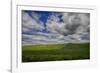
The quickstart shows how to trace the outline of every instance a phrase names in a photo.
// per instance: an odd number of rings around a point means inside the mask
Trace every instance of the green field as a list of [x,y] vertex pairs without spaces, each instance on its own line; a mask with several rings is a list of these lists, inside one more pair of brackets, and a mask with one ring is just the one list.
[[70,43],[68,44],[49,44],[41,45],[43,44],[39,45],[26,45],[22,46],[22,62],[33,62],[48,61],[53,61],[68,60],[78,60],[89,59],[90,57],[90,43],[82,43],[78,44],[80,43],[75,44],[74,42],[74,44]]

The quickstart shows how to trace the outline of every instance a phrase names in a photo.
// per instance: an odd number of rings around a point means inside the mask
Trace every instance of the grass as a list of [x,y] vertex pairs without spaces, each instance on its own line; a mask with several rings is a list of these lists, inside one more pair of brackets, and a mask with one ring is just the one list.
[[70,43],[68,44],[52,44],[38,45],[30,45],[22,46],[22,62],[33,62],[48,61],[52,61],[67,60],[80,60],[83,59],[81,60],[85,59],[89,59],[90,57],[90,44],[88,43],[82,43],[78,44],[77,42],[77,44],[73,43],[75,44]]

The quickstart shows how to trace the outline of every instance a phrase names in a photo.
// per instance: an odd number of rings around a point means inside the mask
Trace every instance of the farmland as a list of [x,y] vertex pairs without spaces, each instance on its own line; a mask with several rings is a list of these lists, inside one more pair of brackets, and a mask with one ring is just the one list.
[[34,62],[49,61],[54,61],[69,60],[77,60],[90,59],[90,43],[69,43],[67,44],[44,44],[30,45],[26,45],[22,46],[22,62]]

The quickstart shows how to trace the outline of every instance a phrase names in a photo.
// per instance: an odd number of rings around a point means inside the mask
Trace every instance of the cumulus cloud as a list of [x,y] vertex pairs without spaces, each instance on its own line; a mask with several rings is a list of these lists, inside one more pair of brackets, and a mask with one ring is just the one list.
[[[54,43],[68,43],[89,42],[90,38],[89,40],[90,36],[90,17],[89,13],[76,13],[72,12],[60,13],[52,13],[48,18],[46,24],[45,22],[46,27],[42,26],[45,24],[43,22],[39,20],[39,17],[41,17],[37,14],[33,12],[31,17],[28,13],[24,12],[22,12],[22,32],[32,32],[32,34],[22,34],[22,41],[23,39],[22,43],[25,44],[39,44]],[[44,31],[49,31],[49,33],[43,32],[41,31],[46,28],[47,29]],[[33,30],[40,30],[38,31],[31,31]],[[64,21],[59,21],[61,19]],[[60,18],[58,17],[61,16]]]
[[40,17],[36,14],[34,13],[32,13],[32,18],[27,12],[23,11],[22,12],[22,32],[27,33],[31,33],[31,35],[27,34],[22,34],[22,43],[25,44],[32,44],[34,42],[32,41],[33,39],[32,40],[33,36],[32,33],[33,35],[33,31],[40,31],[44,29],[42,21],[41,23],[38,18]]
[[66,31],[64,26],[67,25],[65,23],[61,22],[59,22],[59,20],[58,16],[51,15],[48,19],[47,24],[46,22],[47,28],[47,30],[54,33],[60,33]]
[[[35,35],[31,35],[23,34],[22,38],[23,36],[23,42],[22,40],[23,45],[26,45],[26,43],[27,45],[32,44],[43,44],[54,43],[58,43],[62,42],[63,43],[62,41],[64,40],[60,40],[56,37],[58,37],[58,35],[50,34],[39,33]],[[52,39],[52,37],[53,37],[53,38]],[[27,43],[28,43],[30,44],[28,44]]]
[[65,22],[58,22],[59,20],[57,16],[53,16],[55,15],[49,17],[47,24],[48,31],[53,32],[55,32],[63,35],[64,36],[72,35],[69,37],[73,36],[74,37],[78,37],[76,36],[80,34],[81,35],[85,34],[84,33],[89,35],[89,29],[90,31],[89,27],[90,29],[90,25],[89,21],[90,23],[89,13],[62,13],[62,17],[64,21]]
[[34,17],[33,19],[28,13],[23,11],[22,14],[22,31],[25,32],[29,31],[33,29],[36,30],[41,30],[45,28],[42,26],[43,23],[39,21],[38,22],[38,18],[37,14],[34,14],[33,18]]

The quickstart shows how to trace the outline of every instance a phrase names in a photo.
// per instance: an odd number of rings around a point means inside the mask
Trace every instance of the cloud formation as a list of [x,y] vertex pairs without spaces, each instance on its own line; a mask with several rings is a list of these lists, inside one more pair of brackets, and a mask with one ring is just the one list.
[[48,31],[53,32],[59,33],[65,36],[75,34],[89,33],[89,20],[90,22],[89,18],[89,14],[85,13],[62,13],[62,16],[64,17],[62,17],[64,21],[65,22],[59,22],[59,21],[58,17],[53,15],[49,17],[48,22],[47,20],[47,25]]
[[[45,23],[39,20],[40,16],[42,19],[43,17],[37,13],[36,14],[33,10],[30,17],[30,14],[28,12],[22,11],[22,32],[25,32],[23,33],[22,34],[22,43],[25,44],[39,44],[54,43],[68,43],[89,42],[90,38],[90,17],[89,13],[82,13],[66,12],[67,13],[61,12],[59,13],[55,12],[51,12],[51,16],[50,14],[46,20],[48,20]],[[44,26],[45,25],[47,26]],[[47,30],[44,30],[45,29]]]
[[42,21],[41,23],[38,18],[39,16],[33,13],[34,14],[33,16],[34,18],[31,17],[31,15],[30,17],[28,13],[23,11],[22,14],[22,31],[25,32],[29,32],[30,31],[31,33],[31,30],[36,30],[40,31],[38,30],[42,31],[40,30],[44,29]]

